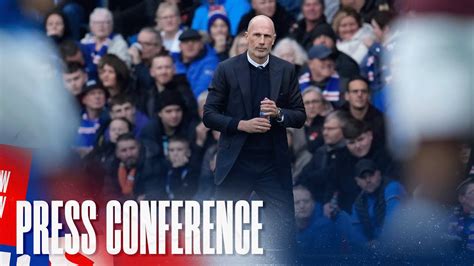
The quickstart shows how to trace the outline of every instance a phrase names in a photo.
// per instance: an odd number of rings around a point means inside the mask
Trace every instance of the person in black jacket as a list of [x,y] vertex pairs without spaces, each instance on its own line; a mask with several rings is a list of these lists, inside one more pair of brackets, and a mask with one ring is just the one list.
[[365,122],[369,124],[373,132],[375,141],[384,146],[385,140],[385,119],[383,113],[381,112],[370,103],[370,97],[371,89],[368,80],[360,76],[354,76],[348,81],[345,96],[347,103],[341,107],[354,118]]
[[303,169],[300,174],[296,179],[296,183],[306,185],[311,191],[316,202],[323,202],[325,198],[325,191],[330,173],[336,162],[340,160],[342,156],[347,156],[348,152],[346,147],[346,143],[343,135],[342,130],[349,118],[346,113],[339,111],[334,111],[326,116],[323,128],[323,136],[325,144],[316,150],[311,160]]
[[142,107],[150,117],[153,117],[160,101],[162,92],[166,90],[175,90],[180,93],[184,101],[185,106],[187,110],[187,115],[193,118],[197,118],[197,103],[188,81],[184,74],[175,74],[175,66],[172,57],[166,53],[161,53],[153,58],[150,72],[154,82],[151,86],[151,88],[147,90],[146,97],[142,103],[146,105]]
[[339,201],[338,208],[350,213],[352,212],[352,206],[357,196],[360,192],[360,189],[353,178],[354,168],[357,162],[361,159],[369,159],[375,162],[383,175],[392,178],[399,178],[398,174],[399,170],[397,165],[383,146],[379,145],[374,140],[372,131],[369,125],[365,122],[352,118],[346,124],[343,129],[344,138],[347,140],[347,150],[350,151],[339,158],[341,159],[336,161],[335,165],[330,172],[325,194],[324,204],[324,213],[327,217],[331,217],[335,213],[334,208],[329,202],[334,193],[338,192]]
[[105,176],[103,191],[106,199],[117,199],[121,200],[132,199],[159,199],[164,198],[165,194],[163,190],[163,182],[167,172],[167,167],[163,157],[159,155],[158,148],[152,143],[144,142],[140,142],[129,132],[118,137],[115,151],[116,159],[110,172]]
[[165,191],[168,199],[173,200],[188,200],[192,199],[197,191],[202,157],[202,152],[192,152],[189,141],[184,138],[174,137],[169,140],[168,153],[168,162],[170,166],[165,179]]
[[169,139],[172,137],[178,136],[186,138],[188,141],[193,142],[195,135],[196,120],[190,119],[186,116],[186,110],[183,98],[179,92],[175,90],[164,90],[160,95],[161,97],[154,116],[142,130],[140,134],[140,139],[150,141],[156,143],[160,147],[160,151],[166,156],[168,151]]

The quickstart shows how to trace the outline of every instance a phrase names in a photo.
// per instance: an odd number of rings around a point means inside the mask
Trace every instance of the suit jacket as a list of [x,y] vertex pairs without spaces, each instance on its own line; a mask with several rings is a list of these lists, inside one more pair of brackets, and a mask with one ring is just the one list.
[[[218,148],[215,175],[215,184],[220,184],[227,176],[235,162],[249,134],[236,130],[239,120],[248,120],[252,118],[252,106],[249,64],[247,58],[247,52],[220,63],[215,72],[204,109],[203,122],[207,127],[221,132]],[[269,98],[276,102],[277,106],[281,108],[284,116],[283,122],[272,121],[272,127],[269,134],[273,139],[273,143],[276,156],[276,163],[283,176],[291,177],[291,164],[286,134],[286,127],[299,128],[303,126],[306,118],[304,106],[298,84],[298,78],[293,65],[270,54],[269,66],[271,91]]]

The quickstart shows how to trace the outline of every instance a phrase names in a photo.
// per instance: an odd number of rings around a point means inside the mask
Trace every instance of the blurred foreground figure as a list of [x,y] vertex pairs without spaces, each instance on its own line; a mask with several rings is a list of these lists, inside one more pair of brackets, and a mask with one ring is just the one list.
[[400,222],[392,231],[392,237],[390,243],[394,244],[392,250],[404,256],[413,256],[419,258],[425,256],[442,258],[448,252],[442,241],[443,232],[439,228],[446,228],[443,222],[446,216],[445,204],[455,201],[455,188],[462,177],[462,165],[459,158],[459,143],[472,139],[474,112],[472,108],[474,97],[474,82],[472,74],[474,70],[474,46],[472,42],[474,34],[474,1],[462,0],[454,2],[445,0],[420,0],[418,1],[404,1],[404,7],[411,12],[395,24],[393,29],[401,31],[400,38],[389,62],[393,71],[393,86],[387,92],[390,105],[387,114],[389,136],[388,140],[394,154],[408,162],[405,175],[408,190],[415,190],[416,200],[411,202],[406,210],[398,214]]
[[63,86],[58,57],[48,41],[41,32],[30,30],[27,21],[22,19],[19,8],[14,1],[1,1],[0,6],[0,56],[1,60],[0,75],[1,79],[0,94],[0,144],[5,144],[28,148],[38,149],[47,156],[37,156],[43,160],[52,160],[64,157],[70,143],[70,138],[74,132],[75,116],[74,99]]
[[454,2],[445,0],[421,0],[419,1],[405,1],[405,9],[415,12],[413,16],[405,16],[395,27],[403,33],[391,59],[393,66],[393,90],[388,92],[391,104],[388,115],[391,145],[394,149],[395,154],[409,161],[409,173],[407,173],[410,188],[419,187],[421,195],[440,201],[451,201],[455,198],[446,191],[453,191],[459,182],[457,173],[461,171],[458,153],[458,143],[472,138],[474,115],[472,107],[474,96],[474,82],[472,74],[474,70],[474,46],[472,41],[474,36],[474,1],[464,0]]

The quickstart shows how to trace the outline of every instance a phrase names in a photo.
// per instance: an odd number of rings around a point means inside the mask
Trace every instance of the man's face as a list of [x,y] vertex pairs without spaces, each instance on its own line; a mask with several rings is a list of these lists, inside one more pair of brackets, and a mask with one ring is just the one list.
[[137,40],[138,38],[138,43],[142,46],[141,57],[141,58],[145,60],[149,60],[159,53],[161,51],[162,47],[161,43],[158,42],[156,37],[154,33],[152,32],[145,31],[141,31],[138,35]]
[[465,212],[470,212],[474,210],[474,184],[468,184],[466,190],[465,194],[458,197],[458,199],[463,208]]
[[332,145],[336,144],[343,139],[343,135],[341,125],[338,119],[334,118],[330,119],[326,119],[326,120],[323,127],[323,135],[325,143],[325,144]]
[[117,143],[116,150],[116,156],[120,161],[120,162],[124,163],[127,168],[135,167],[137,163],[139,158],[139,145],[137,141],[135,140],[122,140]]
[[86,107],[87,108],[95,110],[99,110],[103,108],[105,104],[105,92],[101,89],[94,89],[90,91],[82,98],[82,102]]
[[248,43],[248,52],[251,58],[257,61],[264,61],[270,53],[275,40],[275,34],[274,30],[273,25],[269,20],[260,19],[253,22],[253,23],[249,28],[248,33],[247,31],[246,36]]
[[115,105],[111,108],[110,115],[112,119],[119,118],[123,118],[127,119],[130,123],[134,124],[136,109],[131,103],[127,102],[121,105]]
[[190,151],[187,143],[186,143],[179,141],[171,141],[169,144],[168,148],[168,152],[169,160],[172,162],[178,161],[181,159],[179,158],[189,157],[190,155]]
[[373,173],[366,173],[361,177],[356,177],[356,182],[361,189],[365,192],[370,194],[371,193],[375,192],[380,185],[382,180],[381,173],[381,172],[377,170]]
[[346,93],[345,96],[346,101],[348,101],[351,107],[355,109],[360,109],[360,110],[364,109],[368,107],[370,98],[369,97],[369,89],[367,85],[364,81],[360,80],[354,80],[348,84],[348,88]]
[[167,56],[161,56],[159,57],[155,57],[152,62],[152,64],[150,70],[150,74],[155,80],[157,82],[162,85],[164,85],[171,81],[175,73],[175,69],[172,58]]
[[268,17],[272,17],[275,14],[276,10],[276,0],[253,0],[251,1],[252,7],[256,12],[257,15],[264,15]]
[[90,22],[90,30],[93,34],[96,37],[101,39],[106,38],[112,33],[113,27],[111,18],[106,15],[102,14],[99,14],[92,18]]
[[119,119],[115,119],[114,121],[113,119],[109,126],[109,134],[110,142],[112,143],[116,143],[118,137],[121,135],[129,132],[129,128],[127,123],[124,121]]
[[372,144],[373,136],[372,131],[369,131],[362,134],[358,137],[354,139],[350,140],[347,141],[347,147],[351,153],[352,154],[357,158],[361,158],[367,155],[370,149]]
[[169,8],[162,10],[161,14],[156,13],[156,18],[155,20],[159,26],[159,28],[165,32],[175,32],[179,30],[180,19],[178,14],[174,14],[176,13],[171,9]]
[[164,107],[158,114],[161,119],[162,122],[165,127],[174,128],[178,127],[182,120],[183,112],[181,107],[177,105],[169,105],[165,107]]
[[321,95],[315,92],[309,92],[303,95],[303,101],[306,112],[307,118],[312,119],[314,119],[318,114],[322,114],[324,111],[324,104],[323,99]]
[[191,61],[197,57],[203,48],[203,44],[201,40],[186,40],[188,41],[181,42],[180,45],[182,55],[184,60],[187,61]]
[[305,219],[309,218],[313,214],[315,203],[313,199],[311,197],[311,193],[306,189],[294,189],[293,192],[294,196],[295,218],[298,219]]
[[325,79],[330,77],[334,74],[335,70],[335,64],[333,60],[328,58],[324,59],[315,59],[317,58],[310,60],[308,65],[312,74],[314,74],[320,77]]
[[323,13],[323,8],[319,0],[305,0],[302,6],[302,13],[304,18],[310,21],[314,21],[320,18]]
[[335,46],[335,42],[329,36],[325,35],[321,35],[319,36],[313,40],[313,45],[323,45],[331,49],[333,49]]
[[63,79],[65,83],[67,89],[74,95],[78,95],[81,91],[82,87],[83,87],[87,80],[87,75],[84,71],[78,70],[76,72],[70,73],[64,73],[63,75]]

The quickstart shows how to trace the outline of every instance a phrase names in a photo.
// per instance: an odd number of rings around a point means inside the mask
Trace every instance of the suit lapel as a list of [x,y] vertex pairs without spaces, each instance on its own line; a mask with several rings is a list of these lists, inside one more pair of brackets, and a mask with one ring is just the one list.
[[234,69],[234,73],[237,78],[239,86],[241,90],[243,98],[243,102],[247,117],[251,117],[252,111],[252,102],[250,85],[250,71],[248,66],[248,62],[246,53],[240,54],[239,62]]
[[278,97],[282,80],[281,70],[281,66],[276,62],[275,62],[274,58],[271,54],[270,57],[269,64],[270,70],[270,86],[271,84],[270,100],[274,101],[276,102]]

